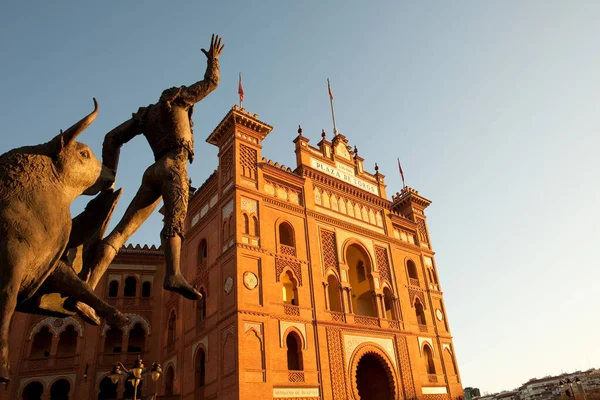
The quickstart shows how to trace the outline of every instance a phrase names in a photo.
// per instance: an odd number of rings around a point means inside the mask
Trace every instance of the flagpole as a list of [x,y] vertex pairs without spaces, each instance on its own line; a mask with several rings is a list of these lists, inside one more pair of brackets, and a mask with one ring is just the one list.
[[240,89],[242,86],[242,74],[243,73],[239,72],[239,79],[238,92],[240,105],[240,109],[242,109],[243,97],[243,93],[244,92],[240,93]]
[[327,78],[329,95],[330,99],[330,104],[332,116],[333,126],[333,131],[334,129],[333,135],[334,137],[338,134],[336,126],[334,111],[333,100],[333,96],[331,91],[329,78]]
[[397,159],[399,170],[403,184],[403,190],[406,187],[405,182],[403,171],[401,165],[399,158],[397,158]]

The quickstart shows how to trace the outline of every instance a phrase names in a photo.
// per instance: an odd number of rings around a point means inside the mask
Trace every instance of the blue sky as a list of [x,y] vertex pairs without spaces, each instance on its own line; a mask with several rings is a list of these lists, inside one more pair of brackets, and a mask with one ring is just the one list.
[[[93,96],[101,103],[98,120],[79,138],[100,155],[103,135],[142,106],[155,102],[163,89],[202,79],[206,60],[200,49],[209,45],[211,32],[220,34],[226,47],[221,58],[222,85],[195,109],[196,161],[188,169],[196,187],[216,168],[216,149],[203,141],[237,99],[237,72],[244,72],[245,107],[276,128],[264,143],[263,155],[287,165],[295,165],[292,141],[299,123],[315,144],[322,128],[332,133],[326,78],[330,77],[334,94],[338,128],[358,149],[370,171],[376,161],[386,178],[389,195],[401,188],[395,157],[401,158],[407,183],[433,202],[428,211],[428,220],[463,384],[491,392],[514,388],[532,377],[600,366],[598,270],[600,203],[599,175],[600,63],[600,2],[506,1],[402,2],[398,1],[252,2],[144,1],[146,2],[5,2],[0,9],[0,112],[3,129],[0,151],[47,140],[91,110]],[[117,184],[126,189],[115,215],[121,215],[138,187],[144,168],[152,162],[152,153],[141,136],[123,148]],[[156,214],[130,241],[157,245],[162,219]]]

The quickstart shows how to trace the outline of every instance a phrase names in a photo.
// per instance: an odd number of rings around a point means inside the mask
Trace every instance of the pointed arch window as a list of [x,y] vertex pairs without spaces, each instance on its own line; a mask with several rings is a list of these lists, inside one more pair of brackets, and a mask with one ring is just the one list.
[[281,277],[282,289],[283,303],[298,306],[298,294],[297,283],[296,279],[290,271],[285,271]]
[[280,223],[278,228],[279,238],[279,249],[280,253],[293,256],[295,257],[296,255],[295,240],[293,227],[289,223],[284,221]]
[[253,230],[252,234],[257,237],[259,236],[259,223],[258,218],[254,215],[253,217],[252,215],[252,220]]
[[127,297],[135,297],[137,293],[137,281],[135,277],[131,276],[130,276],[125,279],[124,296]]
[[151,297],[151,282],[147,281],[145,281],[144,283],[143,281],[141,293],[142,298],[147,298]]
[[200,347],[197,352],[195,362],[195,388],[198,389],[204,387],[205,383],[206,365],[206,355],[204,349]]
[[78,333],[75,329],[73,325],[68,325],[66,329],[60,334],[59,339],[57,351],[57,357],[71,357],[75,356],[76,352],[78,337]]
[[108,297],[113,298],[117,297],[118,295],[119,286],[119,282],[115,280],[114,280],[110,282],[109,285]]
[[393,302],[393,298],[391,290],[386,286],[383,291],[384,297],[385,318],[389,320],[398,320],[398,318],[396,314]]
[[349,280],[351,287],[351,302],[352,312],[358,315],[373,317],[378,317],[378,309],[374,293],[374,284],[371,274],[371,263],[368,254],[364,248],[357,244],[351,244],[346,250],[345,259],[349,268],[348,272]]
[[424,311],[424,308],[420,300],[417,298],[414,305],[417,321],[419,325],[426,325],[426,319]]
[[146,333],[144,329],[140,323],[136,323],[134,327],[129,333],[129,339],[127,351],[130,353],[143,353],[145,349]]
[[249,216],[245,213],[242,214],[243,220],[243,233],[248,235],[249,233],[250,235],[250,221]]
[[39,332],[34,335],[33,342],[31,350],[30,357],[36,359],[49,357],[50,353],[53,336],[52,332],[50,330],[48,326],[43,326]]
[[110,328],[106,333],[104,347],[104,353],[111,353],[115,354],[117,353],[121,353],[122,349],[123,336],[123,332],[118,328]]
[[327,286],[329,301],[329,307],[330,311],[337,312],[342,312],[341,299],[341,295],[340,290],[339,283],[336,277],[332,274],[330,274],[327,279]]
[[196,314],[197,324],[200,323],[206,319],[206,293],[203,287],[199,291],[202,296],[201,299],[196,302]]
[[165,395],[168,396],[172,396],[174,393],[174,370],[172,366],[169,366],[169,367],[165,376]]
[[428,374],[436,374],[436,371],[433,357],[433,353],[429,345],[425,344],[423,348],[423,354],[425,359],[426,369],[426,370]]
[[296,332],[289,332],[286,338],[287,358],[288,370],[293,371],[299,371],[303,370],[303,361],[301,343],[302,343]]
[[411,260],[408,260],[406,264],[408,276],[409,278],[409,283],[414,286],[419,286],[419,282],[418,275],[415,263]]

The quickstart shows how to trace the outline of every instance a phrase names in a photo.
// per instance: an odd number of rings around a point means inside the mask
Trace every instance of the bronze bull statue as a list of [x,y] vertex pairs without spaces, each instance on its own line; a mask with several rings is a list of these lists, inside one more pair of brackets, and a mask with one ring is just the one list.
[[[96,296],[90,286],[79,278],[66,255],[67,248],[81,248],[84,240],[105,229],[108,218],[119,195],[111,190],[115,177],[113,171],[103,166],[87,145],[75,141],[76,137],[92,123],[98,112],[97,102],[94,98],[94,111],[90,114],[45,144],[17,148],[0,155],[0,382],[9,382],[8,343],[9,327],[14,311],[63,316],[77,312],[88,321],[96,324],[100,322],[95,313],[106,320],[106,324],[118,326],[125,324],[127,320],[120,312]],[[85,211],[73,221],[70,212],[71,202],[80,195],[96,195],[102,190],[101,195],[90,203]],[[58,293],[53,302],[49,296]]]

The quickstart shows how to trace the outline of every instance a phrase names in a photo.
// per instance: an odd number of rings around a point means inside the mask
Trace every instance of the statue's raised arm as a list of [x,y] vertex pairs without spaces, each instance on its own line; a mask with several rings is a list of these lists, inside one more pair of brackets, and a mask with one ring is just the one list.
[[212,36],[209,50],[201,49],[201,51],[207,56],[207,68],[204,76],[204,80],[199,81],[188,87],[184,87],[180,95],[184,100],[190,104],[194,104],[200,101],[217,87],[220,81],[219,64],[219,57],[224,47],[219,36],[213,34]]

